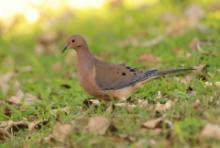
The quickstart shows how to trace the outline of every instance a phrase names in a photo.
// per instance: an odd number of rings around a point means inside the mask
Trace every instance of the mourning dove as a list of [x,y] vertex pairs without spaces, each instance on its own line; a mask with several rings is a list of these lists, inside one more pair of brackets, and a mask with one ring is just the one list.
[[92,55],[87,44],[85,40],[81,35],[75,35],[68,38],[66,45],[63,51],[67,49],[75,49],[77,56],[77,71],[81,86],[87,91],[90,95],[98,98],[107,99],[113,98],[121,100],[125,100],[133,93],[142,86],[148,81],[168,74],[175,73],[192,70],[194,70],[190,68],[186,69],[176,69],[164,71],[160,71],[156,69],[145,71],[140,71],[135,68],[128,66],[119,64],[119,65],[107,63],[98,59]]

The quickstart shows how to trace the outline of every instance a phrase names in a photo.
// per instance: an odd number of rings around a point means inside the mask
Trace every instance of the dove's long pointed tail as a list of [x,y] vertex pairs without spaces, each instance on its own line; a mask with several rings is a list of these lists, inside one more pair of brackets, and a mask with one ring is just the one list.
[[184,72],[195,70],[196,69],[190,68],[182,68],[180,69],[172,69],[164,71],[160,71],[155,69],[155,70],[146,71],[145,74],[144,80],[152,79],[160,77],[171,74],[180,74]]

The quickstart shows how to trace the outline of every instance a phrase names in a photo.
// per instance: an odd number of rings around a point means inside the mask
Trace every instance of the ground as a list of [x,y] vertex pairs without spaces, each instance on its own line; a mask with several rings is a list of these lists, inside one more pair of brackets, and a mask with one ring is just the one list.
[[[220,121],[219,115],[220,111],[220,35],[220,6],[213,2],[201,2],[197,4],[186,1],[167,1],[151,6],[146,5],[129,8],[116,4],[109,5],[99,11],[88,10],[84,11],[74,11],[67,9],[60,14],[49,11],[50,17],[46,15],[36,24],[23,23],[23,18],[18,16],[17,21],[1,30],[2,34],[0,40],[0,106],[0,127],[4,127],[3,122],[14,121],[14,124],[6,125],[9,130],[0,133],[0,147],[51,147],[55,146],[78,147],[198,147],[219,147],[220,143],[219,129]],[[99,58],[112,63],[126,64],[143,70],[157,68],[162,70],[183,67],[195,67],[195,71],[176,76],[165,77],[151,81],[130,97],[128,101],[122,103],[117,101],[92,103],[90,99],[96,99],[88,95],[80,86],[76,75],[75,54],[73,50],[62,53],[66,38],[73,34],[80,34],[85,36],[92,51]],[[207,133],[203,130],[208,124],[208,131],[215,126],[217,135]],[[94,129],[90,122],[97,124],[103,123],[104,129]],[[30,123],[39,122],[34,129],[30,128]],[[160,119],[150,125],[146,122],[154,119]],[[28,125],[20,127],[18,121],[22,121],[21,125]],[[67,132],[63,134],[62,129]]]

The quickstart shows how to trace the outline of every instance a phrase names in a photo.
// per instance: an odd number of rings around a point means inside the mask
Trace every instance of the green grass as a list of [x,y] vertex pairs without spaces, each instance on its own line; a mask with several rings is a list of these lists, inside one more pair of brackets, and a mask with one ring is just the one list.
[[[220,26],[220,19],[213,17],[209,11],[205,2],[200,4],[204,7],[206,13],[201,23],[208,28],[208,32],[203,32],[195,28],[188,29],[185,33],[175,37],[168,37],[162,42],[155,46],[143,48],[130,46],[126,47],[119,47],[118,42],[132,36],[139,38],[142,41],[151,39],[158,35],[163,34],[168,26],[165,22],[160,19],[163,13],[167,12],[167,8],[179,17],[183,17],[182,11],[186,2],[182,5],[177,0],[172,3],[162,3],[155,6],[144,9],[140,8],[131,9],[121,8],[117,8],[113,11],[108,8],[102,10],[102,13],[91,10],[85,12],[71,11],[72,16],[64,21],[54,21],[45,31],[45,27],[49,21],[59,19],[56,15],[51,12],[54,18],[42,18],[42,21],[32,25],[28,25],[22,22],[18,22],[14,28],[7,31],[0,38],[0,75],[13,71],[17,72],[15,78],[10,81],[10,87],[6,94],[0,91],[0,100],[5,100],[16,93],[15,81],[19,81],[21,90],[33,94],[39,98],[40,102],[30,106],[22,106],[18,109],[13,105],[7,104],[0,106],[0,121],[5,121],[9,120],[18,121],[23,119],[32,120],[40,120],[47,119],[49,123],[33,133],[32,132],[31,138],[27,139],[28,130],[21,130],[11,138],[3,142],[0,147],[21,147],[24,145],[31,147],[49,147],[63,144],[53,143],[43,143],[42,139],[51,133],[56,122],[61,121],[67,124],[80,117],[87,118],[99,115],[107,117],[113,122],[118,131],[101,136],[81,131],[71,133],[68,144],[73,147],[90,147],[94,146],[99,147],[139,147],[159,147],[218,147],[220,142],[216,140],[201,138],[200,134],[203,126],[207,123],[220,124],[220,117],[219,119],[220,108],[216,104],[220,96],[219,87],[215,86],[205,86],[206,81],[215,83],[220,80],[220,73],[216,70],[220,69],[220,38],[219,34]],[[81,34],[87,38],[90,47],[93,53],[109,62],[116,63],[124,63],[142,69],[160,68],[161,69],[184,67],[192,67],[204,64],[208,65],[206,76],[207,80],[202,80],[200,74],[189,74],[193,79],[185,84],[179,82],[173,77],[168,77],[155,80],[150,82],[131,97],[131,101],[144,100],[148,100],[150,106],[154,106],[158,102],[164,103],[169,100],[176,103],[166,111],[159,113],[149,107],[144,108],[138,107],[131,109],[121,108],[117,108],[110,113],[106,111],[106,105],[100,105],[97,107],[85,107],[83,101],[90,98],[80,86],[76,76],[76,68],[74,64],[74,57],[71,64],[66,64],[65,59],[71,51],[62,55],[61,51],[65,43],[65,39],[71,34]],[[62,32],[62,36],[52,43],[52,49],[56,54],[37,55],[34,50],[36,47],[38,37],[44,34],[49,34],[54,33]],[[141,123],[159,116],[163,116],[172,122],[172,129],[162,128],[161,134],[155,134],[153,130],[145,130],[141,129]],[[139,62],[138,57],[143,54],[149,54],[149,53],[162,59],[159,63]],[[204,42],[201,46],[203,52],[191,50],[190,45],[194,37]],[[55,108],[60,109],[64,107],[69,107],[70,111],[67,115],[61,111],[53,115],[49,112]],[[113,139],[122,135],[134,137],[135,141],[123,140],[121,143]],[[194,106],[197,99],[201,102],[201,111],[197,111]],[[194,96],[187,93],[187,89],[190,85],[196,93]],[[4,110],[7,106],[12,112],[11,116],[4,115]],[[191,57],[189,58],[181,54],[177,56],[176,52],[190,53]],[[56,72],[52,68],[56,62],[61,67]],[[186,79],[186,75],[177,76],[181,80]],[[162,93],[162,98],[157,98],[158,90]],[[30,72],[23,69],[28,66],[32,68]],[[65,84],[70,86],[70,88],[61,87]],[[152,139],[156,143],[152,145]],[[113,101],[108,104],[116,103]],[[145,33],[148,35],[141,35]]]

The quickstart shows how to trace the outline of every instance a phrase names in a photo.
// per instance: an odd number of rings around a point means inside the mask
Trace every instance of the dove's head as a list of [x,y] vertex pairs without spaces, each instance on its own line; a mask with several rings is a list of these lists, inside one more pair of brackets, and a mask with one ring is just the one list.
[[66,46],[64,47],[63,52],[67,49],[72,49],[79,50],[77,49],[87,48],[87,44],[85,40],[82,36],[78,35],[72,35],[74,36],[70,36],[67,40]]

